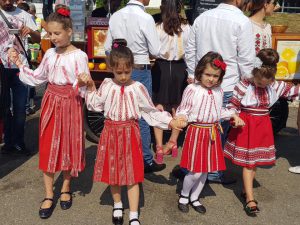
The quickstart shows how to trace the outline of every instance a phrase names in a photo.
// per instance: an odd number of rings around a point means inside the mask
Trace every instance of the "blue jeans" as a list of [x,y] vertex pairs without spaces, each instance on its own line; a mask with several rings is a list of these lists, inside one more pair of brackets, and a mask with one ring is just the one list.
[[25,146],[24,141],[24,134],[26,115],[26,109],[25,109],[27,98],[27,85],[22,83],[17,75],[19,71],[18,69],[4,69],[4,73],[8,80],[8,88],[11,90],[6,94],[11,95],[7,97],[12,100],[10,101],[12,106],[6,110],[4,121],[4,141],[6,145],[11,146],[18,146],[23,147]]
[[[228,133],[230,126],[230,122],[227,120],[223,120],[222,119],[221,124],[223,130],[223,134],[221,134],[222,148],[224,148],[228,134]],[[215,180],[219,180],[223,175],[223,171],[217,171],[209,173],[208,174],[208,180],[212,181]],[[224,92],[223,103],[223,107],[227,107],[226,106],[229,102],[229,101],[233,94],[233,92]]]
[[[143,156],[145,164],[151,165],[153,161],[153,155],[151,149],[151,139],[150,128],[146,121],[142,118],[141,118],[139,122],[140,129],[141,135],[143,152]],[[138,70],[134,69],[132,73],[132,79],[141,83],[146,87],[151,97],[152,95],[152,81],[151,70]]]

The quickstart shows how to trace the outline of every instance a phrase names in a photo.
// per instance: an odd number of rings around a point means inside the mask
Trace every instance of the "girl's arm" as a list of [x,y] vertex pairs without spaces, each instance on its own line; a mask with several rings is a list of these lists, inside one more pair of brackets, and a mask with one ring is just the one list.
[[[86,74],[90,79],[90,72],[88,66],[88,59],[87,55],[83,52],[79,51],[79,53],[78,57],[75,58],[75,71],[77,79],[73,85],[73,86],[76,85],[77,82],[80,74]],[[79,84],[79,93],[81,97],[85,97],[86,87],[87,86],[82,86],[81,88]]]
[[48,50],[45,54],[40,64],[37,69],[33,70],[28,67],[29,66],[24,65],[20,59],[19,54],[20,53],[17,53],[15,49],[10,49],[8,54],[9,54],[10,59],[14,62],[19,69],[20,70],[19,77],[22,82],[31,86],[35,86],[39,85],[48,81],[48,54],[49,56]]
[[[248,85],[249,84],[247,80],[241,80],[234,88],[233,95],[229,102],[229,104],[225,107],[229,110],[234,110],[234,112],[239,113],[241,108],[241,102],[246,93]],[[222,119],[222,114],[221,117]]]
[[273,85],[273,89],[274,87],[277,94],[279,98],[280,97],[296,100],[299,100],[300,90],[300,86],[298,85],[296,86],[290,83],[289,83],[282,81],[275,81]]
[[[94,83],[91,78],[90,79],[87,84],[88,85],[86,94],[85,95],[85,99],[86,105],[88,110],[93,111],[100,112],[104,111],[104,107],[105,101],[110,91],[110,88],[111,86],[108,78],[104,79],[104,80],[101,84],[98,90],[95,89],[95,87]],[[88,76],[87,73],[86,76]]]
[[186,121],[188,121],[189,115],[192,109],[193,105],[193,100],[195,93],[195,91],[192,87],[193,84],[189,85],[188,85],[184,91],[182,98],[182,100],[179,106],[176,111],[176,116],[178,117],[182,117],[186,119]]
[[172,121],[172,118],[171,114],[165,111],[162,112],[157,109],[154,105],[147,90],[144,85],[141,84],[137,85],[138,90],[135,91],[137,91],[138,101],[139,108],[142,116],[149,125],[163,129],[169,129],[170,122]]

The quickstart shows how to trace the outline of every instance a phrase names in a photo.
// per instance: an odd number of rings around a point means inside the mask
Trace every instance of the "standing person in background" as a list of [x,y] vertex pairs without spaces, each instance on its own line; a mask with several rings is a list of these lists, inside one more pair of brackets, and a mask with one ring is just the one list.
[[36,8],[34,4],[33,3],[29,5],[30,9],[29,8],[29,13],[34,17],[38,30],[38,31],[42,33],[44,28],[45,31],[46,29],[46,24],[45,20],[39,17],[37,17],[36,12]]
[[[184,61],[184,50],[186,46],[190,27],[185,19],[183,19],[180,15],[183,5],[181,0],[162,0],[161,5],[161,21],[157,23],[156,28],[159,36],[161,48],[159,54],[151,71],[153,84],[153,101],[158,109],[162,110],[173,111],[175,112],[178,105],[180,104],[183,91],[186,85],[186,65]],[[154,127],[154,131],[156,142],[156,161],[162,164],[164,155],[172,154],[173,157],[176,157],[178,152],[177,143],[177,139],[179,134],[179,130],[173,130],[170,138],[163,149],[162,145],[163,139],[163,130]]]
[[[6,92],[8,100],[12,98],[12,111],[7,107],[4,123],[4,141],[5,145],[1,148],[1,153],[14,153],[29,154],[30,152],[25,148],[24,137],[25,120],[26,116],[26,112],[25,108],[27,99],[27,86],[20,81],[18,74],[19,70],[15,65],[11,65],[7,59],[1,57],[5,55],[1,53],[0,56],[3,64],[5,68],[2,75],[7,76],[8,89],[11,90],[12,95],[10,96],[10,91]],[[0,0],[1,11],[13,27],[20,30],[19,33],[20,38],[22,41],[25,49],[28,49],[27,43],[27,38],[29,35],[33,42],[40,42],[40,34],[37,30],[35,22],[30,14],[18,8],[13,5],[14,0]],[[20,53],[26,58],[24,52]],[[7,24],[5,23],[6,28],[9,30]],[[4,21],[1,15],[0,20]],[[25,63],[27,66],[28,64],[27,59]]]
[[[158,57],[160,45],[153,18],[149,14],[145,12],[145,8],[149,3],[150,0],[130,0],[126,6],[113,14],[110,19],[107,37],[105,44],[105,51],[108,53],[111,49],[113,39],[126,39],[128,48],[133,52],[134,58],[134,62],[132,75],[132,79],[140,82],[146,87],[151,97],[152,95],[152,86],[151,67],[149,59],[149,54],[155,57]],[[165,164],[157,164],[153,159],[153,155],[151,151],[151,141],[150,128],[144,119],[140,119],[140,125],[142,141],[143,154],[145,165],[145,172],[154,172],[162,170],[165,168]]]
[[[223,56],[224,60],[227,65],[227,69],[221,86],[224,91],[223,104],[226,105],[231,97],[235,84],[239,81],[241,77],[250,78],[255,56],[254,43],[252,25],[249,19],[245,16],[241,10],[245,4],[244,0],[225,0],[216,8],[205,12],[200,15],[195,20],[190,33],[185,56],[188,69],[188,82],[190,83],[194,82],[194,75],[195,67],[200,58],[208,52],[213,51],[217,52]],[[234,179],[225,178],[224,174],[220,172],[221,173],[209,173],[208,178],[209,181],[225,184],[229,184],[237,181]],[[225,121],[221,123],[224,131],[222,137],[222,142],[224,145],[229,128],[229,122]]]
[[43,0],[43,5],[42,12],[44,20],[46,21],[48,16],[52,13],[53,13],[53,0]]

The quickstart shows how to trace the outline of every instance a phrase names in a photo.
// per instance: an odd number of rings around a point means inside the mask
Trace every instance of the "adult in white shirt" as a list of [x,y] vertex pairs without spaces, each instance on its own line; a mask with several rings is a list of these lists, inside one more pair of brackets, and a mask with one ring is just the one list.
[[[134,57],[134,68],[132,74],[132,79],[141,82],[147,89],[150,95],[152,95],[152,81],[149,54],[155,57],[159,55],[159,40],[154,21],[151,15],[145,12],[145,8],[149,3],[150,0],[130,0],[125,7],[114,13],[111,17],[109,23],[109,28],[105,45],[105,51],[109,52],[111,48],[113,39],[125,39],[127,42],[127,47],[129,47],[133,53]],[[153,159],[153,155],[150,147],[151,141],[150,129],[145,120],[141,119],[140,122],[140,127],[142,140],[143,154],[145,165],[145,173],[150,172],[159,171],[165,168],[165,164],[157,164]]]
[[[8,89],[10,89],[12,94],[12,101],[8,102],[13,102],[12,107],[13,114],[9,109],[9,105],[7,108],[6,113],[4,120],[4,141],[5,145],[1,148],[1,153],[12,153],[14,152],[19,153],[26,154],[30,153],[26,150],[24,140],[24,131],[26,115],[25,108],[27,97],[27,86],[21,82],[18,76],[19,70],[14,66],[16,65],[11,65],[5,56],[4,52],[0,52],[1,60],[5,68],[2,68],[1,75],[7,76]],[[26,49],[28,48],[27,43],[28,34],[33,42],[40,42],[40,34],[37,30],[37,27],[30,13],[28,13],[18,8],[13,5],[14,0],[0,0],[0,9],[7,19],[15,29],[19,29],[19,35]],[[20,52],[25,60],[24,51]],[[4,22],[4,19],[0,15],[0,20]],[[9,30],[9,29],[5,22],[5,29]],[[0,43],[5,43],[5,40],[0,40]],[[7,98],[10,99],[9,90]],[[19,41],[16,40],[15,43]]]
[[[245,1],[243,0],[225,0],[216,8],[205,12],[196,18],[192,27],[189,38],[185,54],[186,61],[188,68],[188,82],[194,82],[194,71],[197,63],[208,51],[214,51],[221,54],[227,66],[225,75],[221,86],[224,91],[224,95],[223,104],[226,105],[231,97],[234,87],[241,78],[250,78],[255,56],[254,38],[253,37],[252,25],[248,17],[245,16],[241,10],[243,8]],[[227,184],[235,182],[235,180],[225,180],[223,174],[219,173],[217,174],[209,174],[208,179],[219,183]],[[222,125],[224,132],[222,136],[222,143],[224,144],[229,127],[229,122],[222,122]]]

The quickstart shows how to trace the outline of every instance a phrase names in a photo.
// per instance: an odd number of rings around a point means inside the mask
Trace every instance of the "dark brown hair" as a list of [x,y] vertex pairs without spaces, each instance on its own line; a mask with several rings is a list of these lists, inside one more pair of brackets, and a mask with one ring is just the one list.
[[71,30],[72,28],[72,18],[71,20],[70,16],[65,16],[58,13],[56,12],[60,9],[64,9],[70,12],[70,11],[69,7],[66,6],[61,4],[57,4],[55,8],[55,12],[50,14],[47,18],[46,22],[48,23],[51,22],[56,22],[62,24],[64,29],[66,30],[70,28]]
[[[251,12],[250,13],[250,17],[254,15],[258,12],[263,8],[264,8],[265,3],[266,4],[270,4],[272,0],[250,0],[247,5],[247,11]],[[277,0],[274,0],[274,4],[278,3],[277,2]]]
[[181,24],[187,24],[187,20],[183,19],[180,14],[181,10],[183,6],[181,0],[162,0],[161,5],[161,14],[163,26],[164,31],[169,35],[173,36],[174,34],[179,35],[182,31]]
[[208,63],[213,69],[220,70],[221,70],[221,74],[219,79],[219,83],[220,85],[223,80],[223,78],[225,74],[225,70],[223,70],[219,67],[214,64],[214,60],[218,60],[224,63],[224,61],[222,57],[219,53],[211,51],[210,51],[201,58],[196,67],[195,72],[195,79],[199,81],[201,81],[202,73],[203,75],[205,68],[206,70]]
[[125,63],[128,68],[132,68],[134,64],[134,59],[132,51],[127,47],[126,48],[127,43],[125,39],[114,39],[112,43],[112,49],[108,58],[108,65],[112,68],[118,67],[119,61],[121,59],[125,60]]
[[274,79],[277,71],[277,64],[279,61],[279,54],[274,50],[270,48],[266,49],[263,49],[258,52],[257,57],[262,61],[262,65],[261,68],[254,68],[252,71],[253,76],[256,77],[270,79]]

